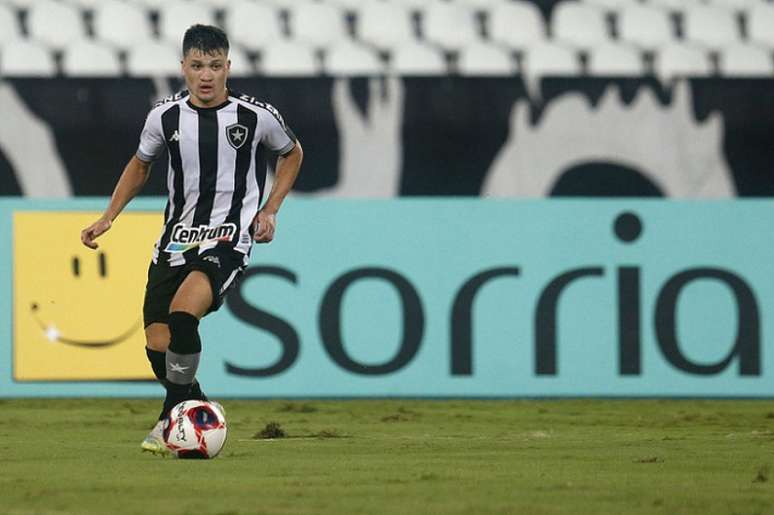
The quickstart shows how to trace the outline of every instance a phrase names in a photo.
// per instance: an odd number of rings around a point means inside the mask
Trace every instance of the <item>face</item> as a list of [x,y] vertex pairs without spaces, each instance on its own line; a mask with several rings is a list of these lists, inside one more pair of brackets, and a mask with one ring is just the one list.
[[230,69],[230,62],[226,53],[222,50],[212,53],[204,53],[197,49],[192,49],[186,53],[182,62],[182,69],[188,90],[192,95],[194,103],[203,106],[211,106],[225,101],[226,94],[226,82]]

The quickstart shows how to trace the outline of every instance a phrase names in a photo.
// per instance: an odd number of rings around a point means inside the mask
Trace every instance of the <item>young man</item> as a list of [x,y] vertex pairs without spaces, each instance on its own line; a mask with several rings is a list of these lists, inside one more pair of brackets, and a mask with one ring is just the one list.
[[[213,26],[193,25],[184,35],[182,70],[188,90],[161,101],[150,111],[140,138],[139,148],[122,173],[108,207],[100,219],[81,232],[81,241],[90,248],[97,249],[96,238],[105,233],[129,201],[137,195],[146,181],[152,162],[167,149],[169,156],[168,188],[169,194],[162,234],[154,247],[143,308],[148,359],[155,374],[166,390],[166,398],[157,424],[142,443],[142,449],[157,453],[167,452],[162,437],[162,420],[176,403],[189,399],[207,399],[195,379],[201,348],[198,327],[200,318],[219,308],[227,292],[248,265],[252,242],[267,243],[274,238],[277,211],[295,182],[303,156],[301,145],[273,106],[227,89],[226,82],[230,68],[228,39],[223,31]],[[278,153],[275,182],[265,203],[260,210],[266,171],[263,149]]]

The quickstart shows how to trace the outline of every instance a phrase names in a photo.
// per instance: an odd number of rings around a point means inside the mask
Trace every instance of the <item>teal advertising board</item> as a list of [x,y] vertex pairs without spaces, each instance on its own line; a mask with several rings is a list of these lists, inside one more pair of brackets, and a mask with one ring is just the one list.
[[[251,266],[224,306],[201,323],[204,352],[199,377],[209,394],[221,397],[491,397],[596,396],[771,397],[774,392],[774,355],[771,351],[774,302],[774,205],[769,201],[480,200],[474,199],[355,201],[290,199],[281,211],[275,242],[254,247]],[[54,303],[60,283],[37,281],[20,249],[39,250],[38,267],[60,266],[86,275],[86,248],[79,259],[66,244],[48,245],[49,235],[27,223],[29,213],[47,213],[54,228],[58,216],[103,210],[106,199],[41,202],[0,200],[0,233],[5,251],[0,256],[0,395],[6,397],[51,396],[158,396],[161,390],[143,374],[110,380],[69,375],[76,365],[56,356],[66,340],[37,303]],[[100,309],[140,295],[146,277],[133,271],[125,287],[108,286],[77,298],[83,288],[71,292],[60,312],[68,312],[69,330],[91,334],[78,351],[98,357],[88,370],[127,370],[122,352],[145,359],[141,343],[88,333],[90,320],[79,308],[104,290],[111,301],[100,301]],[[141,199],[132,204],[129,213],[160,213],[163,201]],[[117,242],[131,230],[119,220],[109,235]],[[114,339],[112,347],[81,349],[87,344]],[[26,290],[38,288],[44,293],[31,304]],[[154,217],[148,238],[152,242],[160,230]],[[108,258],[119,267],[121,254]]]

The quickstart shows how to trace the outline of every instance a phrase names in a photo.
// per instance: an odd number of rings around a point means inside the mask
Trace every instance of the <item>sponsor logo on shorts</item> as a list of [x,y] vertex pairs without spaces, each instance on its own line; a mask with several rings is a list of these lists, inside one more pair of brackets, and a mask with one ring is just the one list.
[[165,251],[171,253],[182,253],[207,243],[225,241],[232,241],[237,231],[236,225],[232,223],[222,224],[214,227],[202,225],[198,227],[189,227],[180,223],[174,226],[169,244],[166,246]]

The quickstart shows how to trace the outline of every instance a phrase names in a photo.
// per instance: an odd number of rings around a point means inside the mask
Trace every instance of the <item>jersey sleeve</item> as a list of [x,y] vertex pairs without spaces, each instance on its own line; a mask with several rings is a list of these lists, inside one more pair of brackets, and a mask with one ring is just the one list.
[[136,154],[138,158],[145,162],[151,162],[160,157],[164,150],[165,146],[165,141],[161,121],[161,109],[154,109],[149,114],[147,118],[140,137],[140,142]]
[[269,149],[282,155],[286,154],[294,148],[296,143],[296,137],[292,130],[288,127],[279,112],[271,105],[265,103],[265,109],[261,109],[259,113],[260,124],[263,131],[261,142],[265,144]]

